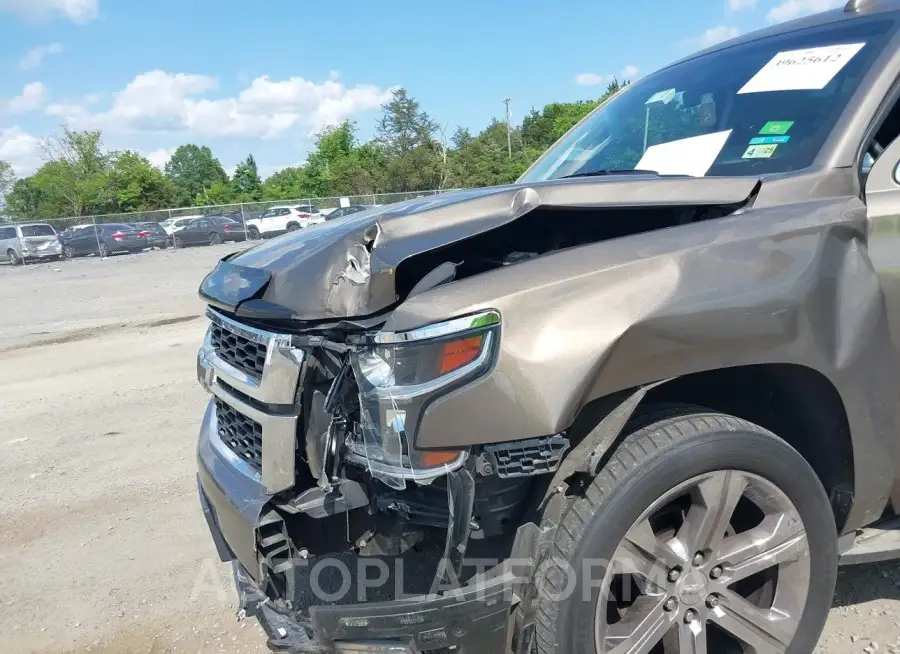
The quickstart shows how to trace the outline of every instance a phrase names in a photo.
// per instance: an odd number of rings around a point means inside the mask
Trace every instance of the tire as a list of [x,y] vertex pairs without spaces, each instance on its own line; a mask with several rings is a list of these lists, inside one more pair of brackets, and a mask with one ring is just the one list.
[[158,249],[164,250],[169,248],[169,243],[168,238],[167,240],[162,243],[162,244],[158,246]]
[[98,247],[99,253],[100,256],[104,258],[110,256],[110,254],[106,244],[101,242]]
[[183,246],[183,242],[181,238],[176,236],[173,239],[174,246],[176,249],[184,247]]
[[71,247],[69,246],[64,246],[63,251],[63,258],[68,259],[73,259],[75,258],[75,254]]
[[212,246],[221,244],[222,240],[218,233],[212,232],[209,236],[209,244]]
[[[837,573],[837,536],[832,510],[823,486],[805,459],[787,443],[765,429],[740,419],[701,409],[682,407],[632,429],[582,495],[570,501],[548,552],[535,574],[537,593],[536,641],[539,654],[578,654],[604,651],[596,646],[615,644],[628,652],[627,642],[642,643],[635,651],[647,652],[658,642],[666,654],[693,651],[740,653],[742,640],[764,651],[813,652],[831,606]],[[782,581],[792,590],[777,595],[792,622],[765,623],[769,632],[765,638],[747,627],[741,616],[766,614]],[[776,543],[768,551],[777,563],[757,566],[747,580],[734,582],[752,570],[739,568],[749,549],[739,556],[738,544],[759,543],[761,533]],[[658,513],[652,527],[647,514],[670,495],[681,503],[672,514]],[[643,573],[631,577],[613,574],[620,569],[605,562],[637,561]],[[639,593],[633,604],[609,605],[620,600],[607,592],[614,587],[620,596],[627,590]],[[622,579],[654,579],[642,589],[631,584],[616,586]],[[763,492],[740,494],[721,489],[742,489],[744,481]],[[711,636],[705,648],[694,647],[695,634]],[[730,497],[737,510],[722,510],[720,500]],[[701,533],[712,523],[706,538],[692,538],[689,526]],[[766,639],[774,634],[784,643],[774,646]],[[742,537],[745,527],[755,527],[753,536]],[[673,521],[664,535],[666,525],[660,517]],[[763,510],[756,503],[760,501],[772,505]],[[756,526],[760,514],[770,518]],[[685,497],[691,509],[683,514]],[[680,515],[688,516],[680,526],[677,522]],[[656,554],[644,556],[649,546]],[[742,637],[733,639],[732,629]]]
[[288,224],[286,230],[287,232],[291,232],[296,231],[300,229],[300,225],[298,223],[292,222]]
[[9,249],[7,252],[7,256],[10,263],[12,266],[22,265],[23,259],[17,254],[15,250]]
[[251,226],[248,231],[248,237],[252,240],[260,240],[260,233],[257,227]]

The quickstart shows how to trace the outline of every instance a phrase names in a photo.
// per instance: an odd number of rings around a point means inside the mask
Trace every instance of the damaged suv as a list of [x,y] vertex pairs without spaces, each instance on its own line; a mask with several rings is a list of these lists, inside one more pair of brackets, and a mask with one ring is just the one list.
[[690,57],[631,84],[573,128],[513,185],[457,192],[381,207],[270,241],[221,260],[199,287],[211,323],[198,357],[198,380],[211,392],[198,443],[200,500],[221,558],[232,562],[242,615],[259,618],[273,650],[286,652],[645,653],[812,652],[829,611],[838,565],[898,556],[900,438],[897,347],[900,340],[900,6],[895,2],[853,2],[845,8],[766,29]]

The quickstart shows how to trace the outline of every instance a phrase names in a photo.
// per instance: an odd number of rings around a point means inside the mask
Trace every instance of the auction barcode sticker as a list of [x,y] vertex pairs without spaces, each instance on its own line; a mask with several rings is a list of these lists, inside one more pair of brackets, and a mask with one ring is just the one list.
[[738,94],[798,90],[821,90],[836,76],[865,45],[865,43],[854,43],[779,52],[741,88]]

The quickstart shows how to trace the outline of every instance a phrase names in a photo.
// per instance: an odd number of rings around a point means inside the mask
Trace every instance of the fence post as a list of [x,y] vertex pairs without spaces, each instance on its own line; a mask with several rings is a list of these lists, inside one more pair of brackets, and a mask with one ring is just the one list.
[[372,205],[376,205],[377,204],[376,195],[374,192],[372,195]]
[[245,242],[249,239],[247,231],[245,214],[243,201],[240,205],[241,215],[245,238]]
[[[175,242],[175,238],[174,223],[171,223],[172,233],[172,243],[173,249],[177,249],[176,243]],[[172,210],[168,208],[167,212],[169,221],[170,220],[172,219]]]
[[96,222],[95,217],[92,216],[91,218],[96,242],[98,250],[98,257],[100,254],[100,242],[99,235]]

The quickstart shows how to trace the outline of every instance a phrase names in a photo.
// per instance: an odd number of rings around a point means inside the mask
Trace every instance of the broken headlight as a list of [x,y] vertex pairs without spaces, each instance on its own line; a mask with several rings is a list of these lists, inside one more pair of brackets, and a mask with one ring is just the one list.
[[355,353],[351,360],[359,392],[360,415],[359,428],[349,445],[351,459],[367,466],[373,477],[394,488],[403,489],[407,481],[427,482],[463,465],[468,450],[420,450],[415,448],[413,438],[420,416],[431,400],[483,375],[492,364],[499,340],[500,315],[493,310],[426,326],[406,332],[379,332],[371,345]]

